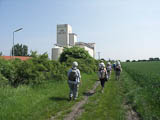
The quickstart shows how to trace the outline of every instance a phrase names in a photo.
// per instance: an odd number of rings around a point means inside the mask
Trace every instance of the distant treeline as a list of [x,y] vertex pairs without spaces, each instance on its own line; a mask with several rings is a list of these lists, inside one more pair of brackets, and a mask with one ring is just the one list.
[[141,62],[154,61],[160,61],[160,58],[156,57],[157,58],[149,58],[148,60],[142,59],[144,60],[126,60],[126,62]]

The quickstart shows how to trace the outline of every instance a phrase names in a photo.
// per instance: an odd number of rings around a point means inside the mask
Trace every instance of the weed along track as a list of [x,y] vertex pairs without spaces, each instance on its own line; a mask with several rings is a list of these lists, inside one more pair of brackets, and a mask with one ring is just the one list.
[[[74,120],[79,116],[81,115],[83,111],[84,111],[82,107],[83,107],[83,105],[87,103],[88,99],[88,97],[93,95],[94,94],[96,89],[100,83],[98,82],[100,81],[96,81],[96,82],[93,87],[92,89],[85,93],[84,92],[84,96],[83,99],[76,104],[71,108],[71,112],[68,114],[64,116],[64,120]],[[63,112],[58,112],[60,113],[56,113],[58,114],[50,119],[51,120],[56,120],[62,113]]]

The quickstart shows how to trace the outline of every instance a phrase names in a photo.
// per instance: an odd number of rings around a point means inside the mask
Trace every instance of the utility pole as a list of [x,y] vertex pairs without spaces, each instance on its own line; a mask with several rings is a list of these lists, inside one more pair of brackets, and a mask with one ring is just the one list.
[[14,33],[19,31],[23,29],[24,28],[19,28],[21,29],[18,29],[14,31],[13,32],[13,50],[12,57],[14,58],[15,55],[14,50]]
[[98,58],[100,61],[100,56],[101,52],[98,52]]

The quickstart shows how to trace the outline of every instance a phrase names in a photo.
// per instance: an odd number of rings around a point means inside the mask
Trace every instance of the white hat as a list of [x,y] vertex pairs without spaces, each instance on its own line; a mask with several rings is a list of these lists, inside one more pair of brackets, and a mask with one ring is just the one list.
[[117,65],[120,65],[120,63],[121,62],[117,61]]
[[99,65],[99,67],[105,67],[105,65],[102,61]]
[[109,62],[106,64],[110,65],[112,63]]
[[72,65],[73,67],[77,67],[78,65],[78,64],[75,60]]

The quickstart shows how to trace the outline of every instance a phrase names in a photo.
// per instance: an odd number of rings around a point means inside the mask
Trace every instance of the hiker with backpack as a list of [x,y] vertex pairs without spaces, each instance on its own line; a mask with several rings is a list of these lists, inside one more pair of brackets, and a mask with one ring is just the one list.
[[111,71],[112,71],[112,67],[110,62],[108,62],[106,67],[108,78],[109,79],[110,79]]
[[99,79],[101,83],[102,89],[101,90],[102,94],[104,92],[104,88],[105,82],[106,82],[108,78],[107,73],[105,66],[105,65],[102,61],[99,65],[99,68],[98,73]]
[[69,100],[72,100],[72,97],[74,100],[77,99],[78,95],[78,89],[81,77],[80,72],[80,70],[76,67],[78,67],[78,63],[75,61],[74,63],[73,61],[72,67],[68,72],[68,83],[70,90],[69,96]]
[[115,71],[116,65],[115,61],[112,65],[113,70]]
[[120,79],[120,75],[122,71],[121,65],[119,61],[117,61],[115,69],[116,80],[119,80]]

